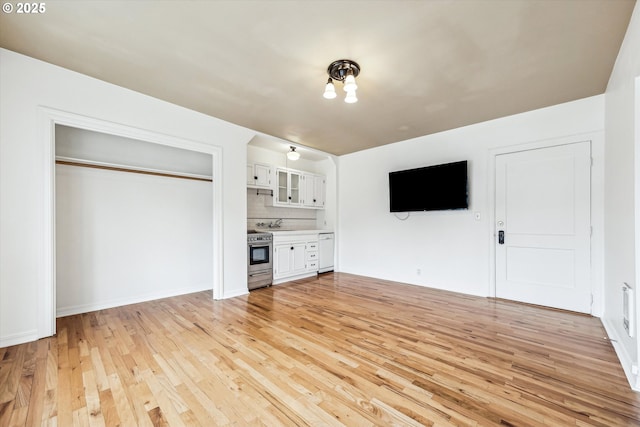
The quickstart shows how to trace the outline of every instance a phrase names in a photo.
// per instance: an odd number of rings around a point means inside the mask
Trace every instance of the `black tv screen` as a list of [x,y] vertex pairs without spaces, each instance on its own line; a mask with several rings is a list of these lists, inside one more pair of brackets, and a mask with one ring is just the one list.
[[456,162],[407,170],[389,172],[390,212],[432,211],[439,210],[468,209],[467,161]]

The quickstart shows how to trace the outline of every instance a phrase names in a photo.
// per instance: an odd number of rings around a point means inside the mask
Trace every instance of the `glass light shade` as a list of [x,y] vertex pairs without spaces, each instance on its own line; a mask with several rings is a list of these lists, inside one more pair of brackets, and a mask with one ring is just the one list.
[[358,101],[355,90],[350,90],[352,91],[348,91],[345,98],[345,102],[348,103],[355,103]]
[[336,97],[336,93],[335,88],[332,82],[328,82],[326,85],[325,90],[323,96],[326,99],[332,99]]
[[298,152],[294,151],[289,151],[287,154],[287,158],[292,161],[295,161],[299,159],[300,158],[300,154]]
[[354,75],[352,74],[348,74],[344,81],[344,91],[348,92],[357,90],[357,86]]

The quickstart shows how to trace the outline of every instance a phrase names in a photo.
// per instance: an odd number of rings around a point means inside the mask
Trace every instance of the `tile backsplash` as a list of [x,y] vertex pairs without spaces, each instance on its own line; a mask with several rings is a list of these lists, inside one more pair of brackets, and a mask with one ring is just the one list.
[[264,190],[260,190],[258,195],[257,189],[247,189],[247,229],[253,229],[257,227],[257,223],[263,223],[268,224],[274,222],[278,219],[282,219],[281,228],[290,229],[317,229],[317,218],[318,210],[314,209],[290,208],[266,206],[265,203],[267,197],[273,197]]

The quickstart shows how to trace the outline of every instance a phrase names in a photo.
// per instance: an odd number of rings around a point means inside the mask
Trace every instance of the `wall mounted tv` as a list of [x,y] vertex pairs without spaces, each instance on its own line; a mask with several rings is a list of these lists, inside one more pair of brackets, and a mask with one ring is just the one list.
[[467,160],[450,163],[392,172],[389,173],[390,208],[390,212],[432,211],[439,210],[468,209]]

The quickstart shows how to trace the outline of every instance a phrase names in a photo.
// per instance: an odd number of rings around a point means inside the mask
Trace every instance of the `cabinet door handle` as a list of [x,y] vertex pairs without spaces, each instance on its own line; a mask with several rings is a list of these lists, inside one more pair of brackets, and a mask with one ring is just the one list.
[[290,250],[294,250],[294,249],[293,245],[290,249]]
[[259,178],[256,176],[254,176],[254,180],[257,180]]

